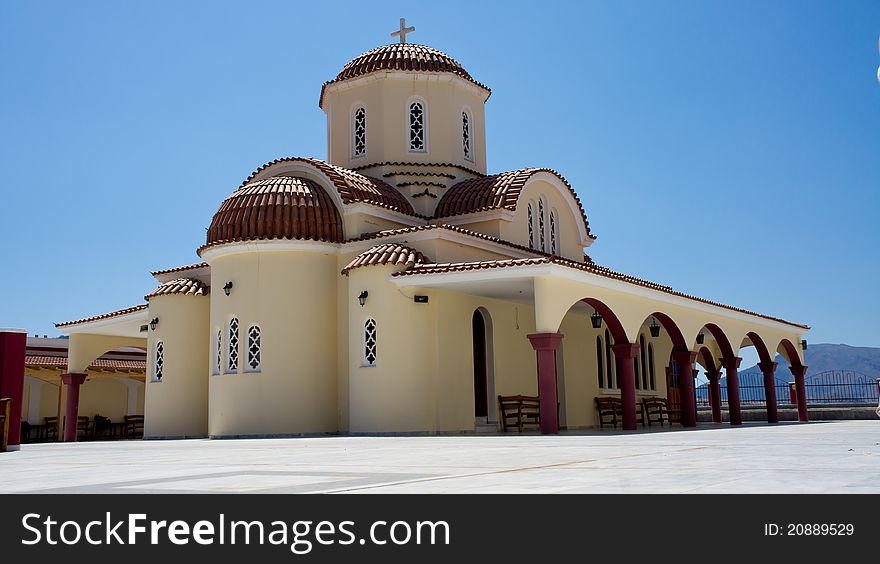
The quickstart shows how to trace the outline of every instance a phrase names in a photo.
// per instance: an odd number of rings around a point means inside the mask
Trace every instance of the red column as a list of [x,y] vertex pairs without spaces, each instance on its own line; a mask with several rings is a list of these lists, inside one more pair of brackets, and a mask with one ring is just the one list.
[[737,370],[740,364],[742,359],[738,357],[725,357],[720,359],[721,365],[725,368],[725,372],[728,394],[728,401],[730,425],[735,426],[742,424],[739,390]]
[[793,365],[789,367],[795,378],[795,382],[798,416],[798,420],[801,422],[809,422],[804,376],[808,366],[795,366]]
[[80,387],[86,378],[86,374],[82,373],[66,373],[61,375],[62,383],[68,386],[67,392],[66,413],[64,424],[64,435],[63,440],[66,442],[76,442],[78,409]]
[[612,345],[612,349],[616,358],[617,369],[619,374],[621,395],[623,422],[623,430],[637,430],[634,360],[638,354],[639,348],[639,344],[622,343]]
[[556,351],[564,336],[559,333],[539,333],[526,335],[537,355],[538,389],[541,434],[555,434],[559,432],[558,419],[557,379]]
[[9,450],[18,450],[20,443],[21,417],[24,386],[25,355],[27,335],[24,330],[4,329],[0,331],[0,398],[11,398],[8,445]]
[[706,373],[709,380],[709,394],[713,420],[714,423],[722,423],[721,408],[721,399],[719,375],[717,370],[713,370]]
[[778,419],[777,402],[775,380],[775,370],[777,366],[776,362],[768,361],[757,364],[763,373],[764,379],[765,395],[767,407],[767,419],[768,423],[777,423]]
[[685,350],[686,351],[673,351],[672,355],[679,368],[679,373],[681,404],[681,421],[683,427],[696,427],[696,411],[694,381],[693,364],[696,360],[698,353]]

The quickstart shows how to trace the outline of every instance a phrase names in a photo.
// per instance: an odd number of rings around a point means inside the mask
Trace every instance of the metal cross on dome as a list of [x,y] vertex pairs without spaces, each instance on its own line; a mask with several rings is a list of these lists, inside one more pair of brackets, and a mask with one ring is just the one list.
[[400,37],[400,43],[406,43],[406,34],[411,33],[415,31],[415,27],[406,27],[405,18],[400,18],[400,27],[398,31],[390,33],[392,37]]

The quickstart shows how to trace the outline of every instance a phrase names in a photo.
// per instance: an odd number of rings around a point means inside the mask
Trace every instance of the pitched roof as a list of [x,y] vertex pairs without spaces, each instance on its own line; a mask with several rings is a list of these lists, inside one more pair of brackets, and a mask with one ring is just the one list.
[[564,184],[577,204],[588,236],[593,239],[597,238],[590,231],[588,220],[579,198],[566,179],[554,170],[547,168],[527,168],[478,178],[468,179],[451,186],[441,198],[435,211],[435,218],[441,218],[497,209],[516,210],[521,191],[530,178],[537,173],[544,172],[554,175]]
[[[88,369],[109,369],[146,371],[146,360],[130,360],[98,358],[89,365]],[[25,366],[32,368],[40,368],[44,367],[49,368],[66,368],[68,361],[67,356],[25,355]]]
[[205,262],[197,263],[170,268],[151,272],[151,275],[155,276],[160,275],[191,270],[207,267],[210,266]]
[[124,315],[144,310],[146,310],[148,306],[147,304],[141,304],[139,305],[89,317],[61,323],[56,323],[54,327],[58,328],[83,323],[100,320],[107,319]]
[[796,323],[779,318],[736,307],[676,291],[670,287],[616,272],[605,267],[589,263],[581,263],[557,257],[539,257],[541,258],[513,259],[473,262],[416,265],[403,271],[393,273],[392,276],[401,276],[424,275],[487,269],[519,267],[546,264],[554,264],[587,272],[659,291],[676,296],[718,307],[770,320],[805,329],[810,329],[808,325]]
[[381,265],[389,265],[398,266],[402,265],[408,268],[415,265],[430,262],[421,252],[400,244],[389,243],[375,246],[359,254],[342,269],[341,273],[346,275],[352,270],[359,267]]
[[384,181],[363,175],[355,171],[332,165],[317,159],[301,157],[284,157],[269,162],[261,166],[251,173],[241,186],[242,188],[249,183],[259,174],[268,168],[281,163],[300,162],[312,166],[325,175],[332,182],[344,204],[363,202],[395,211],[407,215],[418,217],[425,217],[416,213],[411,205],[404,195]]
[[476,81],[463,67],[460,63],[448,55],[434,48],[423,45],[407,43],[395,43],[375,48],[362,54],[347,63],[334,79],[323,84],[319,101],[321,108],[326,89],[329,85],[361,76],[378,71],[393,71],[450,73],[459,76],[485,90],[491,95],[491,90],[486,86]]
[[204,283],[198,280],[189,278],[178,278],[162,284],[145,296],[145,300],[149,300],[150,298],[162,295],[188,295],[207,296],[210,292],[210,287]]

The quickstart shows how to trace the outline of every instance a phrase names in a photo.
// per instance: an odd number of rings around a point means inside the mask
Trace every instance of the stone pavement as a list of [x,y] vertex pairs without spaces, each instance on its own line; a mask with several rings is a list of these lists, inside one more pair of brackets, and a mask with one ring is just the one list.
[[0,454],[0,493],[317,493],[855,493],[880,493],[880,420],[745,425],[740,428],[702,423],[697,429],[634,432],[594,431],[549,436],[527,435],[477,435],[398,437],[332,437],[277,439],[134,441],[23,445],[21,451]]

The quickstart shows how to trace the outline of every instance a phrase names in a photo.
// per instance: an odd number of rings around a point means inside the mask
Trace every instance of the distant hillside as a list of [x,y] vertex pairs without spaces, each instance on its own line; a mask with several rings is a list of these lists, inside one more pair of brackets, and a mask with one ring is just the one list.
[[[810,344],[805,352],[805,363],[808,367],[807,376],[831,370],[850,370],[863,373],[872,378],[880,378],[880,348],[872,347],[855,347],[843,344]],[[781,356],[777,355],[776,360],[779,364],[775,374],[777,378],[791,381],[793,377],[788,369],[788,364]],[[760,372],[756,365],[748,368],[740,368],[739,372]]]

